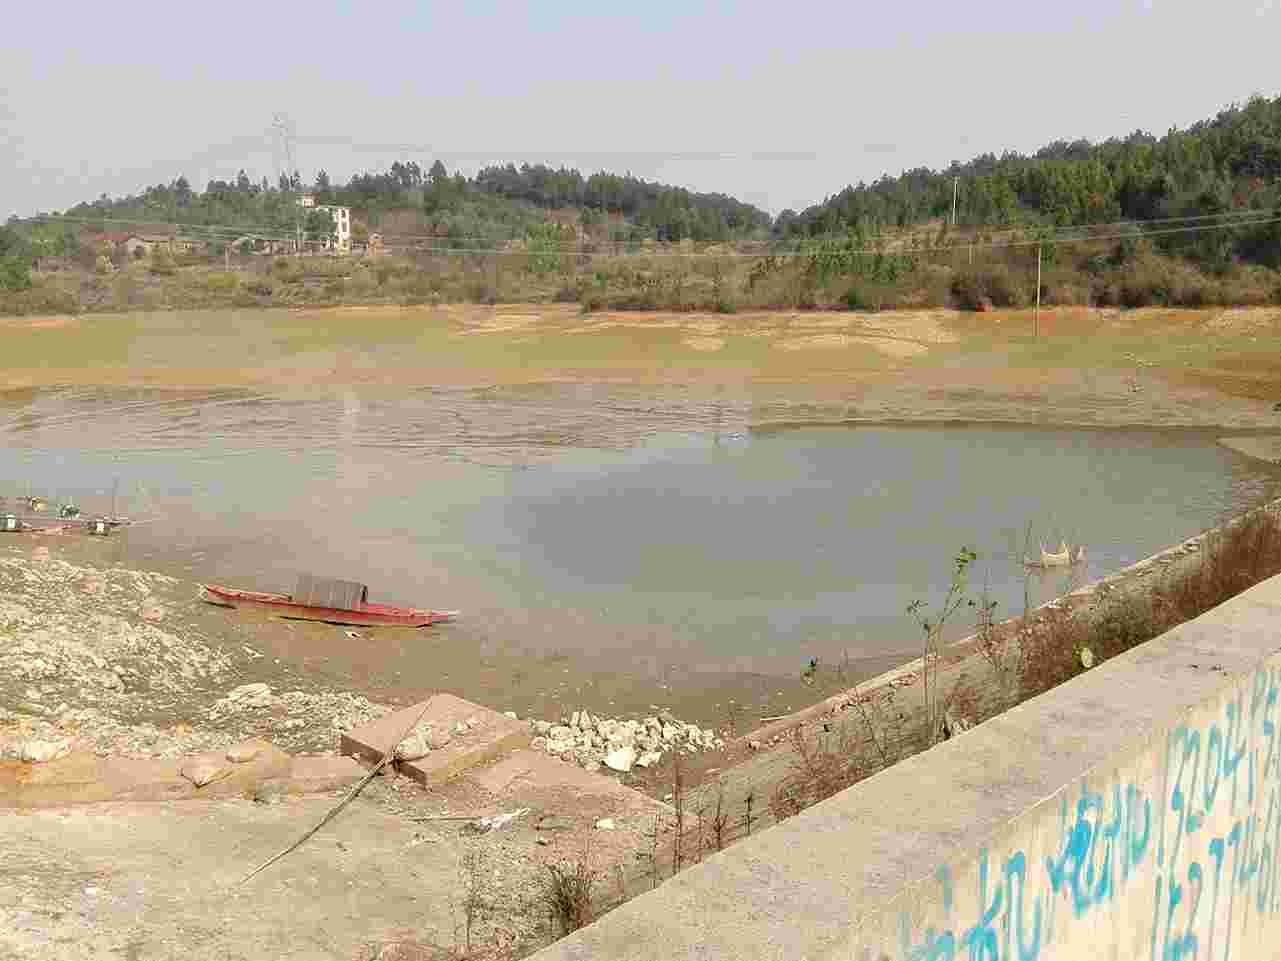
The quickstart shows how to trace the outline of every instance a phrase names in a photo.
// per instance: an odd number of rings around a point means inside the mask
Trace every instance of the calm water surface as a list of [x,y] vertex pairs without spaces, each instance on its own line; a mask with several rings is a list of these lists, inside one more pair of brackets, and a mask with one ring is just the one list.
[[[973,583],[996,599],[1002,616],[1131,563],[1214,523],[1224,513],[1281,493],[1281,471],[1220,448],[1209,434],[979,427],[819,428],[757,433],[745,429],[748,410],[680,408],[597,390],[569,388],[386,395],[355,393],[266,396],[238,392],[167,395],[43,391],[4,407],[0,476],[11,495],[35,490],[105,508],[117,477],[122,508],[152,520],[128,531],[128,562],[249,588],[289,590],[296,569],[366,581],[378,600],[463,609],[465,617],[448,631],[454,644],[560,654],[638,677],[699,671],[793,675],[808,660],[912,653],[920,632],[903,612],[914,598],[936,604],[946,588],[952,558],[963,544],[980,552]],[[1049,544],[1063,536],[1088,546],[1088,562],[1074,573],[1028,578],[1021,564],[1029,527]]]

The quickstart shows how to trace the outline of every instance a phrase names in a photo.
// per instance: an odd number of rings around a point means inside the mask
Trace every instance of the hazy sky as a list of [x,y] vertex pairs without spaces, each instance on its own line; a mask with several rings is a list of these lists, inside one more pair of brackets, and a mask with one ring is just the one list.
[[627,12],[602,12],[601,2],[335,3],[96,3],[14,4],[0,36],[0,217],[59,209],[107,193],[116,196],[185,174],[198,189],[243,167],[256,180],[281,169],[269,127],[277,110],[291,116],[297,133],[297,164],[308,181],[323,166],[335,180],[412,158],[427,167],[436,156],[469,174],[486,162],[544,162],[623,172],[737,196],[773,211],[815,203],[853,182],[922,165],[935,167],[988,150],[1031,150],[1057,137],[1099,139],[1141,128],[1157,133],[1210,116],[1223,105],[1256,93],[1277,96],[1276,41],[1281,35],[1281,0],[1019,3],[1008,0],[900,3],[697,3],[651,0]]

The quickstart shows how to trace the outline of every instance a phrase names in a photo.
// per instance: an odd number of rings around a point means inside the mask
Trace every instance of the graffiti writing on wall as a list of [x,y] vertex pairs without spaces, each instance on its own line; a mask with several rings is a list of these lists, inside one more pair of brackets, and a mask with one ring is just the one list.
[[[980,852],[976,865],[965,870],[966,890],[954,889],[953,872],[944,864],[936,873],[941,892],[930,924],[902,914],[891,942],[863,950],[861,959],[916,961],[1036,961],[1077,956],[1091,931],[1138,931],[1128,920],[1141,917],[1142,950],[1118,951],[1120,957],[1145,957],[1153,961],[1233,961],[1233,946],[1260,924],[1277,919],[1281,904],[1281,763],[1277,742],[1279,670],[1260,670],[1213,709],[1200,710],[1170,732],[1143,774],[1119,776],[1105,786],[1082,782],[1058,800],[1058,829],[1027,832],[1034,838],[1026,848]],[[1112,912],[1125,915],[1127,924],[1116,924]],[[1281,925],[1277,926],[1276,944],[1281,955]]]

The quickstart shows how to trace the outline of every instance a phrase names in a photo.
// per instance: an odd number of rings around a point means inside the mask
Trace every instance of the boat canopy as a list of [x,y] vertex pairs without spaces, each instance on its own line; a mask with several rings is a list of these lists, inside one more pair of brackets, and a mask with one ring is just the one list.
[[293,602],[308,606],[340,610],[359,611],[367,604],[367,586],[360,583],[330,578],[319,577],[307,574],[299,574],[295,591],[291,598]]

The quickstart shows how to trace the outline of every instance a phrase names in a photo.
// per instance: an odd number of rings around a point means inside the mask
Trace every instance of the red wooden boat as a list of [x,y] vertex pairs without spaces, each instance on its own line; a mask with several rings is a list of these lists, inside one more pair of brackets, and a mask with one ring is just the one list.
[[294,595],[239,590],[215,585],[201,585],[200,597],[209,603],[233,608],[245,606],[268,610],[284,618],[311,620],[334,624],[361,626],[383,625],[421,627],[452,619],[459,612],[415,609],[367,602],[368,586],[354,582],[301,575]]

